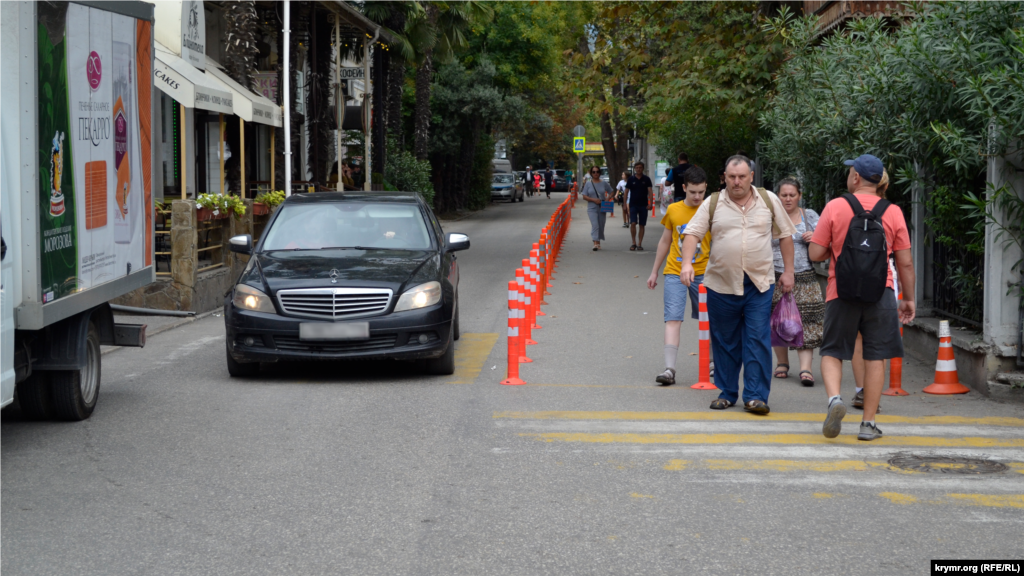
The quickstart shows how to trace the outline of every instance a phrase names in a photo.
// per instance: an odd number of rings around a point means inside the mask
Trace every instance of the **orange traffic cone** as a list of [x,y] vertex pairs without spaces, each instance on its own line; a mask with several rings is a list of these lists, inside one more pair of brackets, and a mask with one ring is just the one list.
[[951,335],[948,321],[940,321],[939,334],[940,339],[935,374],[935,381],[924,389],[924,393],[935,394],[962,394],[970,390],[959,383],[953,348],[951,342]]

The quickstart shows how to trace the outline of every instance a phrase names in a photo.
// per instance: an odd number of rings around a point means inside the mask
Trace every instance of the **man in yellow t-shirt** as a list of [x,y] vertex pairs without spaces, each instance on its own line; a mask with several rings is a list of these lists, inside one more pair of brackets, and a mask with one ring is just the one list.
[[[698,287],[701,282],[708,262],[710,250],[710,233],[705,234],[692,261],[696,279],[688,287],[681,282],[679,276],[682,265],[680,254],[685,228],[703,201],[707,190],[707,178],[704,170],[694,165],[684,175],[685,199],[669,206],[661,222],[665,229],[659,242],[655,262],[647,284],[649,289],[656,289],[659,269],[664,265],[662,273],[665,277],[664,300],[665,344],[664,350],[666,370],[655,378],[660,385],[671,385],[675,383],[675,365],[679,345],[681,324],[684,320],[687,296],[691,301],[691,318],[698,319]],[[714,364],[712,360],[710,375],[714,376]]]

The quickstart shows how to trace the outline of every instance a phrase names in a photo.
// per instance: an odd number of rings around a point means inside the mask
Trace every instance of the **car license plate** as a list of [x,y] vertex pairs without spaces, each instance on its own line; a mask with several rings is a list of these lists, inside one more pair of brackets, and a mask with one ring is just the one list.
[[364,340],[369,339],[369,322],[361,322],[331,323],[321,322],[307,322],[299,324],[299,338],[304,341],[309,340]]

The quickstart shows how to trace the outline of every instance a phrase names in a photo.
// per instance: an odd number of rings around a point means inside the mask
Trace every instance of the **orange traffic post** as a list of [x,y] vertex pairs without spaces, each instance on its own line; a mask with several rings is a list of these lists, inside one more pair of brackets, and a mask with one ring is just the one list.
[[[904,390],[901,385],[902,373],[902,358],[892,358],[890,361],[890,372],[889,387],[881,393],[890,396],[907,396],[910,394]],[[898,300],[902,301],[904,297],[901,290],[898,296]],[[901,322],[900,329],[901,339],[903,335],[903,327]]]
[[520,350],[520,361],[525,363],[532,362],[526,355],[526,346],[537,344],[532,338],[531,322],[526,321],[531,307],[531,300],[525,268],[520,268],[515,271],[516,276],[516,280],[519,290],[518,307],[520,320],[519,322],[521,343]]
[[534,316],[534,324],[531,329],[540,329],[535,320],[536,316],[544,316],[546,315],[540,308],[543,301],[543,295],[544,291],[538,269],[539,263],[539,255],[538,244],[534,243],[533,247],[530,252],[528,275],[532,276],[532,287],[534,291],[534,308],[533,312]]
[[[532,339],[532,331],[540,328],[536,323],[536,312],[538,299],[535,285],[530,267],[530,259],[523,259],[522,264],[525,275],[526,307],[525,306],[526,314],[524,324],[529,326],[529,334]],[[530,340],[533,344],[537,343]]]
[[499,383],[503,385],[521,385],[526,383],[519,378],[519,367],[520,359],[519,348],[520,344],[519,327],[519,307],[518,303],[519,293],[517,281],[508,281],[508,327],[507,378]]
[[709,321],[707,309],[707,292],[703,282],[698,286],[699,298],[699,305],[698,309],[699,315],[699,359],[698,382],[691,386],[691,389],[704,390],[713,390],[718,388],[710,381],[710,364],[711,350]]
[[942,320],[939,326],[939,346],[935,372],[935,378],[933,383],[923,389],[925,393],[940,395],[953,394],[961,394],[969,392],[968,388],[959,383],[954,353],[951,342],[951,334],[948,321]]

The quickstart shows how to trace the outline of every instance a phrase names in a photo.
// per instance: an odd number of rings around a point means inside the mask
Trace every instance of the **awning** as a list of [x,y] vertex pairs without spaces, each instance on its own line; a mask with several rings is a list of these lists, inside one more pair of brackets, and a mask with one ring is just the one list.
[[154,85],[186,107],[206,110],[214,112],[233,114],[233,94],[206,75],[176,55],[159,43],[155,43]]
[[281,108],[270,100],[247,89],[230,78],[218,63],[207,56],[206,76],[210,80],[219,83],[223,89],[227,89],[232,93],[234,113],[247,122],[254,122],[272,126],[279,127],[283,125]]

